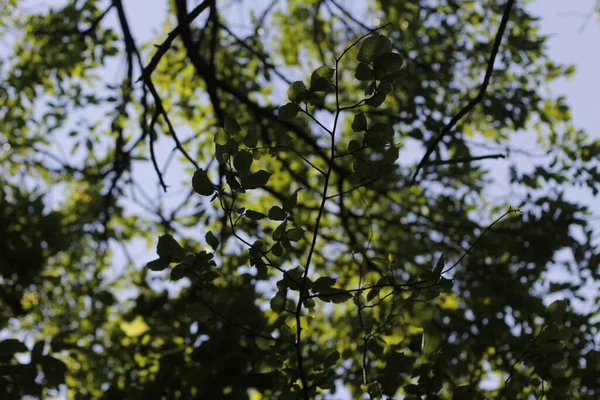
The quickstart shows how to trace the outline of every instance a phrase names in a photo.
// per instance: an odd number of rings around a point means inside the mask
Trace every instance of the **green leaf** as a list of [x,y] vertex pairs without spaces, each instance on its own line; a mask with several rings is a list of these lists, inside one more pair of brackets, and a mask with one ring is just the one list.
[[435,277],[435,279],[439,279],[440,278],[445,266],[445,258],[443,254],[442,254],[439,259],[434,268],[433,273]]
[[263,213],[252,210],[246,210],[244,214],[247,218],[254,220],[260,220],[266,218],[267,216]]
[[323,362],[323,366],[324,368],[328,368],[334,366],[340,358],[340,353],[336,350],[331,353],[327,356],[326,356],[324,361]]
[[393,86],[391,83],[387,82],[382,82],[377,88],[377,92],[379,93],[386,94],[386,95],[392,92],[393,90]]
[[331,302],[336,304],[340,304],[347,301],[352,298],[352,294],[345,290],[337,288],[331,288],[319,294],[319,299],[326,302]]
[[366,63],[373,62],[379,56],[384,53],[392,51],[391,43],[388,37],[381,35],[375,34],[363,40],[359,49],[357,56],[357,60],[361,62]]
[[205,234],[205,238],[206,242],[210,245],[213,250],[216,250],[218,247],[220,243],[219,239],[210,231],[209,231]]
[[353,139],[352,141],[351,139],[348,145],[348,150],[346,150],[350,153],[352,153],[356,151],[362,147],[360,143],[356,140]]
[[399,150],[397,146],[390,146],[386,151],[384,155],[384,162],[388,164],[393,164],[399,157]]
[[285,229],[287,225],[287,221],[285,221],[280,224],[277,227],[273,232],[272,235],[273,239],[277,241],[281,239],[282,238],[285,231]]
[[7,339],[0,342],[0,362],[8,363],[12,358],[15,354],[20,353],[27,352],[28,348],[23,343],[16,339]]
[[299,189],[298,189],[290,196],[283,202],[283,210],[290,213],[297,204],[297,200],[298,194]]
[[311,78],[321,77],[326,79],[329,80],[333,78],[335,73],[335,69],[326,66],[322,66],[313,71],[312,75],[311,73]]
[[242,177],[246,176],[249,174],[251,166],[254,160],[252,154],[248,151],[244,150],[240,150],[234,157],[233,164],[235,168]]
[[215,143],[220,146],[226,146],[229,142],[230,138],[228,133],[225,131],[221,129],[219,129],[215,135],[214,140]]
[[261,350],[264,351],[272,351],[271,345],[274,343],[272,341],[267,339],[260,336],[257,336],[254,338],[256,346]]
[[422,350],[425,354],[431,354],[435,352],[439,347],[441,343],[441,334],[437,328],[433,325],[429,324],[423,327],[424,331],[423,333]]
[[60,360],[50,356],[45,356],[40,359],[40,364],[43,370],[44,375],[46,382],[49,387],[55,387],[65,383],[65,376],[67,372],[67,367],[64,362]]
[[277,257],[281,257],[283,254],[283,248],[281,244],[279,243],[277,243],[272,247],[271,252]]
[[305,84],[301,81],[294,81],[289,87],[287,91],[288,97],[291,102],[298,103],[302,102],[307,96],[307,90]]
[[561,299],[555,301],[548,306],[548,310],[550,317],[552,321],[560,322],[566,313],[569,305],[569,300],[565,299]]
[[386,96],[384,93],[376,93],[376,94],[369,98],[365,100],[365,104],[366,104],[375,108],[379,107],[385,100]]
[[230,188],[235,191],[240,189],[241,187],[240,183],[239,182],[231,171],[227,170],[226,173],[226,181]]
[[368,392],[372,399],[379,399],[381,398],[383,394],[382,389],[383,391],[383,388],[380,382],[376,381],[375,381],[368,384]]
[[[331,84],[327,79],[319,77],[316,78],[312,79],[311,78],[311,83],[310,90],[314,92],[325,92],[331,89],[332,85]],[[314,104],[318,101],[317,98],[310,96],[312,97],[308,100],[310,104]]]
[[272,206],[268,212],[268,215],[269,219],[277,221],[281,221],[285,220],[286,216],[285,212],[281,207],[277,206]]
[[234,118],[227,116],[225,116],[224,123],[224,128],[227,133],[231,135],[234,135],[240,132],[241,128],[239,124]]
[[153,271],[161,271],[165,269],[169,266],[170,262],[170,260],[162,258],[161,258],[154,260],[147,263],[146,266],[149,269]]
[[183,278],[186,274],[186,265],[182,263],[180,263],[173,267],[171,270],[170,276],[170,280],[175,281],[176,281]]
[[311,75],[311,79],[310,90],[316,92],[323,91],[327,91],[332,88],[331,80],[334,76],[335,70],[329,67],[325,66],[321,66],[314,71]]
[[299,108],[297,104],[293,103],[288,103],[279,108],[278,119],[282,121],[287,121],[291,120],[296,117],[299,111]]
[[192,186],[194,191],[199,194],[205,196],[209,196],[213,194],[215,189],[214,185],[212,183],[208,177],[206,171],[202,169],[197,169],[194,173],[192,180]]
[[241,184],[243,189],[254,189],[259,188],[265,186],[268,182],[272,174],[264,170],[260,170],[256,172],[241,178]]
[[247,147],[252,148],[256,147],[258,143],[258,136],[256,131],[254,130],[249,130],[245,137],[244,136],[243,142]]
[[157,248],[157,253],[161,259],[170,259],[177,262],[181,261],[185,255],[185,251],[179,244],[170,234],[165,234],[160,236],[158,241]]
[[150,328],[146,323],[142,317],[138,315],[132,322],[122,321],[119,325],[120,327],[125,333],[128,337],[137,337],[142,335],[147,332]]
[[353,131],[356,132],[362,132],[366,130],[367,128],[367,121],[366,116],[362,113],[355,113],[353,121],[351,125]]
[[332,277],[326,276],[318,278],[315,282],[313,282],[312,288],[313,292],[318,293],[326,291],[332,287],[336,282],[336,279]]
[[363,63],[359,63],[356,70],[355,74],[355,78],[360,81],[368,81],[373,79],[374,77],[374,72],[367,64]]
[[384,77],[390,74],[395,73],[399,71],[403,65],[403,58],[399,54],[392,52],[387,52],[378,56],[374,63],[374,68],[376,75],[376,79],[380,80]]
[[301,240],[303,237],[305,232],[303,229],[299,228],[292,228],[286,232],[286,238],[291,241],[295,242]]

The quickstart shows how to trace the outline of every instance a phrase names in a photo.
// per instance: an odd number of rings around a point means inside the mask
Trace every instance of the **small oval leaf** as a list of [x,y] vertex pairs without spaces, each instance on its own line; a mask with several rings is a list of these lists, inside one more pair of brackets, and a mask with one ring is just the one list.
[[297,104],[293,103],[288,103],[283,106],[279,108],[278,119],[282,121],[287,121],[291,120],[296,117],[299,111],[299,108]]

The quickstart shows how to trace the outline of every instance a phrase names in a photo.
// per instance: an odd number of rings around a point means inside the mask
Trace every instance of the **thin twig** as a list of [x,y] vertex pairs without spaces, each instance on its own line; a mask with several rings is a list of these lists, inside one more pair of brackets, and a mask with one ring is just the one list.
[[493,226],[504,218],[511,213],[520,213],[520,210],[516,209],[509,208],[509,210],[507,211],[489,225],[484,230],[471,245],[467,250],[452,266],[445,270],[441,273],[442,275],[447,273],[455,268],[470,252],[477,244],[482,238]]
[[441,129],[438,135],[428,147],[426,152],[419,163],[414,173],[409,186],[414,185],[421,169],[427,162],[429,158],[442,140],[454,127],[462,118],[473,110],[476,105],[482,101],[490,81],[494,67],[494,63],[502,41],[515,0],[507,0],[500,25],[497,32],[483,81],[479,89],[477,96],[470,101],[445,125]]
[[206,0],[197,6],[189,13],[187,15],[184,22],[180,24],[169,33],[163,43],[157,47],[157,51],[153,56],[150,62],[143,70],[142,74],[138,80],[138,82],[147,78],[149,78],[158,65],[160,61],[169,49],[172,43],[181,32],[184,27],[187,26],[216,0]]
[[507,157],[503,154],[492,154],[490,155],[458,158],[443,160],[439,160],[427,162],[424,166],[425,167],[431,166],[448,165],[463,163],[469,163],[473,161],[477,161],[487,159],[498,159],[500,158],[504,159]]

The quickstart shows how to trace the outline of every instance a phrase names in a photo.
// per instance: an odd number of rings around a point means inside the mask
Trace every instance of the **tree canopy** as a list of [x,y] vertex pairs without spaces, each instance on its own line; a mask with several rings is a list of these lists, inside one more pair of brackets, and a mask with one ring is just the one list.
[[147,42],[139,39],[132,19],[145,20],[144,2],[69,0],[45,6],[6,0],[0,18],[3,49],[0,58],[0,142],[0,397],[166,399],[531,399],[592,399],[600,397],[599,308],[580,305],[597,301],[587,286],[598,284],[600,253],[591,210],[571,192],[598,193],[600,143],[573,124],[566,98],[551,94],[550,83],[576,73],[573,66],[553,63],[537,17],[529,13],[526,2],[479,0],[372,0],[364,2],[328,0],[164,2],[164,20]]

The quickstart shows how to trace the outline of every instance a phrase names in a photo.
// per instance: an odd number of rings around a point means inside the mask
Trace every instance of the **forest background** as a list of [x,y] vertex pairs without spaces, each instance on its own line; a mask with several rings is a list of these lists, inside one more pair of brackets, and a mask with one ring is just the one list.
[[600,389],[598,330],[598,155],[599,53],[589,50],[599,34],[592,3],[565,6],[564,2],[420,1],[206,1],[202,2],[76,1],[43,3],[2,1],[0,71],[1,167],[0,230],[0,392],[8,398],[36,397],[101,398],[409,398],[596,398]]

